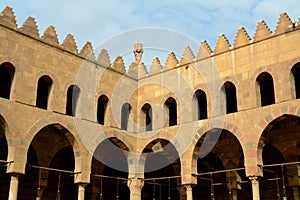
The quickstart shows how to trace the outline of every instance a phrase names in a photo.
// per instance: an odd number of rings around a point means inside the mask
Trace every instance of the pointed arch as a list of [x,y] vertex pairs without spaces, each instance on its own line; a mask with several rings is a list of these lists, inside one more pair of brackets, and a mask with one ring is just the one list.
[[107,107],[109,100],[107,96],[106,95],[102,95],[98,98],[97,109],[97,119],[99,124],[104,125],[105,123],[105,116],[107,111]]
[[260,97],[260,106],[267,106],[275,103],[275,98],[274,87],[273,78],[270,74],[266,72],[261,72],[256,79],[257,87],[257,95],[261,96]]
[[177,105],[176,101],[173,97],[169,97],[165,102],[165,104],[164,104],[166,108],[167,114],[167,120],[166,120],[168,124],[168,126],[172,126],[177,125]]
[[233,113],[238,111],[237,107],[237,103],[236,88],[234,84],[232,82],[228,81],[224,83],[222,87],[222,90],[225,95],[226,101],[226,114],[228,114]]
[[195,97],[197,101],[197,116],[198,116],[197,118],[198,120],[207,119],[208,115],[207,117],[207,98],[206,94],[203,90],[199,89],[195,92]]
[[142,111],[141,120],[141,126],[146,128],[144,129],[147,131],[151,131],[152,129],[152,108],[150,104],[146,103],[147,104],[144,104],[141,110]]
[[300,97],[300,62],[297,63],[292,67],[291,72],[292,73],[294,82],[292,84],[293,89],[294,87],[294,92],[293,96],[297,99],[299,99]]
[[45,76],[40,77],[38,81],[37,93],[36,100],[36,106],[39,108],[47,110],[48,106],[49,97],[51,90],[53,82],[51,78],[47,75],[43,75]]
[[128,128],[128,123],[131,109],[131,105],[129,103],[125,103],[122,105],[121,114],[121,129],[123,130],[127,130]]
[[80,92],[80,88],[76,85],[72,85],[68,88],[67,93],[66,110],[66,115],[73,116],[75,116],[76,112],[76,108]]
[[15,72],[15,68],[12,64],[8,62],[5,62],[0,65],[0,97],[3,98],[8,99],[10,98],[11,88],[14,77]]

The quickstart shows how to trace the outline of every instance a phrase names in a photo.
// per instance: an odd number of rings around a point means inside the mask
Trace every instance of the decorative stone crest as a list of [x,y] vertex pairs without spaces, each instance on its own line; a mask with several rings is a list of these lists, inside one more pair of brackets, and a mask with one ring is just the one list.
[[133,50],[136,61],[136,65],[137,63],[138,65],[142,63],[140,63],[142,57],[143,51],[143,47],[142,43],[135,43],[134,46],[134,50]]

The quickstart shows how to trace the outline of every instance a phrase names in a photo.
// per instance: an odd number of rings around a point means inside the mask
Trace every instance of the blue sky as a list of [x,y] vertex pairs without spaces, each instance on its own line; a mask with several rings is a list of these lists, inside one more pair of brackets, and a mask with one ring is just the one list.
[[[234,0],[230,1],[216,0],[205,1],[203,0],[162,0],[158,1],[134,0],[62,0],[53,0],[49,1],[39,0],[0,0],[0,6],[1,10],[6,6],[13,7],[19,27],[29,15],[36,18],[41,36],[45,29],[51,25],[55,26],[59,37],[61,43],[68,33],[74,34],[79,51],[87,41],[91,41],[95,48],[113,36],[115,36],[134,29],[146,27],[154,27],[174,30],[188,37],[197,43],[198,47],[202,40],[207,40],[213,50],[219,34],[224,33],[232,45],[236,32],[239,27],[245,27],[250,37],[252,37],[258,21],[264,19],[273,32],[280,13],[285,12],[289,15],[292,20],[298,21],[300,14],[300,0]],[[198,49],[192,48],[195,55]],[[132,49],[131,45],[128,49]]]

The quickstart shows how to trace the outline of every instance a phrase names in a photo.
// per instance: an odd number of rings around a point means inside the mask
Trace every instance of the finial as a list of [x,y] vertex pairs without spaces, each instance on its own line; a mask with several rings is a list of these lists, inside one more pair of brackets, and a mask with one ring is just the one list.
[[134,46],[134,52],[133,50],[135,58],[136,60],[136,62],[139,66],[142,57],[143,51],[143,47],[142,43],[135,43]]

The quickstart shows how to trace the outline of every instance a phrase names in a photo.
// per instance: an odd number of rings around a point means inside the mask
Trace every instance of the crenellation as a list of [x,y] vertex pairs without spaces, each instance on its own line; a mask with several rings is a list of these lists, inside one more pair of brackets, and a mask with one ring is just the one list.
[[126,69],[125,64],[123,60],[122,56],[117,56],[117,57],[114,61],[113,66],[112,64],[112,68],[116,69],[117,71],[122,73],[123,74],[127,73],[126,72]]
[[68,51],[76,55],[78,54],[78,50],[76,42],[74,36],[72,34],[68,34],[60,46],[67,51]]
[[168,55],[167,59],[166,60],[164,70],[169,69],[176,68],[178,64],[178,61],[174,52],[170,52]]
[[102,49],[97,58],[97,63],[106,68],[110,66],[111,64],[111,62],[109,54],[107,50],[106,49]]
[[267,38],[271,36],[272,32],[269,28],[267,24],[266,25],[265,21],[261,20],[262,21],[259,21],[257,26],[256,29],[256,30],[253,37],[253,41],[257,42],[257,41],[266,39]]
[[284,33],[286,30],[291,29],[292,29],[293,25],[293,23],[289,16],[285,13],[281,13],[279,18],[277,22],[276,28],[274,33],[277,34]]
[[244,27],[240,27],[242,28],[239,28],[235,38],[234,40],[233,47],[235,48],[240,47],[246,45],[248,45],[250,43],[251,39],[248,34]]
[[195,59],[194,53],[193,52],[189,46],[186,46],[184,50],[181,58],[180,63],[179,65],[183,65],[191,62]]
[[47,27],[45,31],[44,32],[44,33],[41,38],[44,42],[51,44],[55,46],[59,46],[58,36],[54,26],[51,26]]
[[15,17],[13,9],[10,7],[8,6],[4,8],[0,14],[0,24],[1,24],[8,27],[16,30],[17,28],[17,24],[16,17]]
[[206,40],[205,40],[201,42],[197,56],[197,59],[200,60],[211,56],[213,52],[210,46],[209,45]]
[[160,73],[162,70],[162,66],[158,57],[155,57],[152,61],[152,62],[149,73],[151,75],[158,73]]
[[230,50],[231,45],[230,45],[229,41],[224,34],[220,34],[218,37],[214,51],[214,55],[217,54],[225,52]]
[[91,42],[88,41],[83,47],[80,52],[79,55],[85,58],[86,59],[88,59],[92,61],[96,61],[96,60],[93,48]]
[[38,39],[40,39],[38,27],[36,22],[35,18],[34,18],[30,16],[31,17],[28,17],[20,28],[18,28],[19,31],[25,34],[35,38]]

